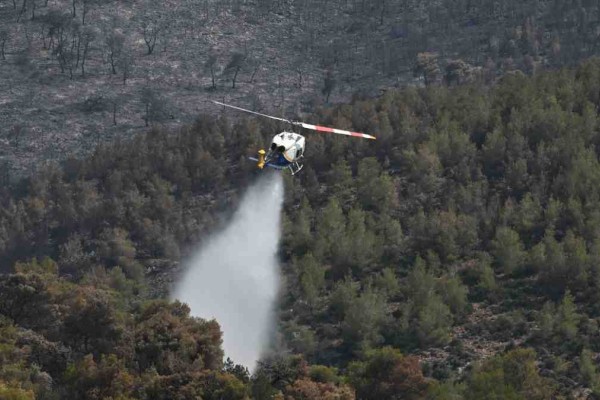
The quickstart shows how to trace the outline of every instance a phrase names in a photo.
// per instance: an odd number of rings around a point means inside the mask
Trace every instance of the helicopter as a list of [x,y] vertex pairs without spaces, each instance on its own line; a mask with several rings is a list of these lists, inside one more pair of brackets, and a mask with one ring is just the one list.
[[[267,167],[279,170],[283,170],[287,169],[294,175],[301,171],[304,165],[299,162],[304,158],[305,146],[305,137],[293,131],[284,131],[275,135],[267,152],[263,149],[258,150],[258,157],[247,157],[251,160],[254,161],[259,169]],[[212,100],[215,104],[264,117],[289,123],[292,128],[296,126],[320,132],[337,134],[374,140],[376,139],[374,136],[362,133],[310,124],[302,122],[288,120],[284,118],[277,117]]]

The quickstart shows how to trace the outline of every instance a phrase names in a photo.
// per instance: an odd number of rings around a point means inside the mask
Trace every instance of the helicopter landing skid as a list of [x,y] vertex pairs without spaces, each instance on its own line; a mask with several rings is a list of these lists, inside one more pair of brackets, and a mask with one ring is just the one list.
[[290,169],[291,173],[292,176],[296,174],[302,170],[303,166],[304,165],[297,163],[299,162],[295,162],[291,164],[287,167]]

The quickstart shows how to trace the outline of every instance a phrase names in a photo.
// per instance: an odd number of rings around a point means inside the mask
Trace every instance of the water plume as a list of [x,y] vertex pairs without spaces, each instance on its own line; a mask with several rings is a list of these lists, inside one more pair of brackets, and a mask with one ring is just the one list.
[[283,179],[279,173],[265,173],[248,189],[228,226],[208,239],[186,265],[185,271],[172,296],[190,306],[192,315],[206,319],[216,318],[223,332],[223,345],[226,356],[252,370],[263,352],[267,350],[274,329],[273,310],[279,287],[278,259],[277,255],[281,229],[281,214],[283,202]]

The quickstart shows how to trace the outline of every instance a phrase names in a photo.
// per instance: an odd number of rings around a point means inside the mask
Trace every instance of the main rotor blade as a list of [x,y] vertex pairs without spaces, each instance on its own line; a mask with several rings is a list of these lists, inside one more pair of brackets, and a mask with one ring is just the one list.
[[315,131],[332,133],[369,139],[375,140],[376,138],[374,136],[362,133],[354,132],[333,128],[309,124],[301,122],[293,122],[294,125],[298,125],[303,127],[307,129],[315,130]]
[[309,124],[301,122],[293,122],[284,118],[277,117],[265,114],[235,106],[223,103],[218,101],[212,100],[213,103],[234,109],[245,112],[268,118],[281,121],[292,124],[297,126],[301,126],[307,129],[315,130],[315,131],[332,133],[363,138],[375,140],[376,139],[374,136],[362,133],[354,132],[333,128]]
[[282,118],[264,114],[239,107],[212,100],[213,103],[227,107],[228,107],[241,111],[246,112],[265,117],[289,123],[292,123],[289,120]]

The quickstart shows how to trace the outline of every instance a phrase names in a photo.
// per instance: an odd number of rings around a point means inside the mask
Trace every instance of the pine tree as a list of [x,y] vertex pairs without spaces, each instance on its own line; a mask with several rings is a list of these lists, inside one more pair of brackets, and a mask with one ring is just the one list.
[[556,318],[556,323],[555,328],[558,335],[564,340],[572,340],[576,338],[578,330],[578,325],[580,318],[575,305],[573,297],[569,291],[567,291],[557,309]]
[[586,385],[596,391],[598,390],[598,373],[594,364],[592,357],[592,353],[589,349],[585,348],[580,352],[579,363],[579,371]]
[[536,318],[539,331],[539,336],[545,340],[552,337],[555,331],[555,327],[556,309],[551,302],[546,302],[543,307],[538,314]]
[[420,342],[424,346],[434,345],[434,346],[447,344],[450,339],[450,329],[452,322],[452,315],[450,310],[439,295],[433,293],[428,296],[421,308],[417,311],[415,323],[415,333]]
[[461,281],[458,277],[447,277],[440,280],[437,285],[438,287],[437,291],[440,293],[445,304],[449,306],[450,309],[455,316],[459,316],[466,312],[468,301],[467,297],[469,290]]
[[522,267],[525,256],[523,245],[517,232],[507,227],[501,227],[497,230],[495,238],[491,243],[492,253],[499,268],[505,273],[509,274]]
[[375,258],[376,250],[381,247],[376,242],[376,238],[374,234],[368,230],[365,224],[366,213],[358,209],[353,208],[349,211],[345,237],[348,245],[344,247],[345,254],[340,254],[339,258],[344,260],[344,264],[352,267],[357,271],[368,272]]
[[387,173],[382,173],[380,163],[373,157],[363,158],[359,163],[356,181],[357,189],[357,195],[363,209],[368,210],[374,210],[380,213],[387,214],[391,207],[397,203],[397,195],[393,182]]
[[305,196],[301,202],[299,210],[294,221],[289,223],[289,227],[288,232],[284,241],[287,245],[289,249],[288,252],[297,256],[302,256],[313,248],[313,235],[311,227],[313,216],[313,211],[307,198]]
[[336,319],[343,319],[347,313],[351,303],[358,297],[358,284],[352,280],[350,276],[348,276],[343,280],[337,282],[332,292],[328,302],[330,307],[331,312]]
[[354,196],[352,184],[352,171],[347,161],[343,158],[333,165],[328,177],[328,182],[331,187],[331,193],[339,200],[342,207],[347,210],[350,206]]
[[390,268],[385,268],[382,272],[375,277],[374,282],[375,287],[389,298],[395,297],[400,291],[400,284],[398,279],[394,271]]
[[411,300],[415,305],[418,308],[425,304],[426,300],[435,292],[435,277],[428,272],[424,261],[419,256],[415,261],[412,269],[407,277],[403,291],[406,298]]
[[342,334],[345,341],[356,349],[364,349],[381,343],[382,339],[380,332],[381,328],[387,317],[387,306],[385,296],[373,289],[369,287],[357,298],[354,299],[349,305],[342,324]]
[[336,255],[343,254],[345,249],[340,248],[345,239],[345,232],[346,220],[338,200],[332,197],[319,217],[319,224],[317,224],[317,257],[323,257],[331,261],[335,261]]
[[300,277],[300,284],[302,291],[304,297],[310,306],[314,307],[321,292],[325,285],[325,270],[318,262],[315,258],[312,253],[306,253],[296,264],[296,268]]
[[356,390],[359,399],[374,400],[385,399],[394,400],[423,398],[427,385],[417,358],[412,356],[405,356],[398,350],[388,346],[379,349],[368,350],[364,356],[364,360],[352,362],[348,368],[349,381]]

